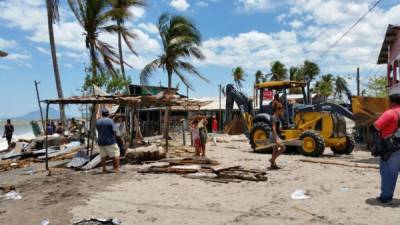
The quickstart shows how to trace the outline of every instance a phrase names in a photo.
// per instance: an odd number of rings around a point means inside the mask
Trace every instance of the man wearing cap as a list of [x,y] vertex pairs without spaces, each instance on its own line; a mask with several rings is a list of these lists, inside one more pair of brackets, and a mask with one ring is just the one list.
[[[381,187],[381,191],[380,195],[377,199],[378,201],[383,203],[387,203],[392,201],[395,188],[399,172],[400,172],[400,149],[394,151],[390,154],[389,158],[382,159],[381,156],[380,163]],[[386,110],[377,120],[374,125],[379,132],[382,139],[390,138],[399,128],[398,124],[400,116],[400,93],[389,93],[389,98],[391,106],[390,109]]]
[[102,109],[102,118],[96,122],[96,126],[98,133],[98,142],[102,164],[103,172],[108,172],[106,169],[106,161],[107,157],[113,158],[113,167],[115,172],[119,172],[119,160],[120,154],[118,146],[116,140],[116,128],[115,124],[113,120],[109,118],[109,113],[107,109]]

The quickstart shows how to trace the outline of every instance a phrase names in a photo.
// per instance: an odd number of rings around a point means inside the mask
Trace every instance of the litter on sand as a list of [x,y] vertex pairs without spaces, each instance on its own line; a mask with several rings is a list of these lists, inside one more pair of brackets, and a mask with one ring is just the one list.
[[76,223],[71,224],[73,225],[122,225],[121,221],[120,220],[112,219],[95,219],[91,218],[93,219],[86,219]]
[[14,191],[11,191],[3,195],[3,198],[7,200],[18,200],[22,199],[22,197],[18,192]]
[[308,199],[311,197],[307,195],[306,195],[304,190],[300,189],[299,189],[295,191],[291,194],[291,198],[295,200],[301,200]]

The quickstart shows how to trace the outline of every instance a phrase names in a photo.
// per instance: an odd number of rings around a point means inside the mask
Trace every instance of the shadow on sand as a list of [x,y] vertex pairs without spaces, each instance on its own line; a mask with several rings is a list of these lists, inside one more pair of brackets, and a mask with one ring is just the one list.
[[382,203],[376,200],[376,198],[370,198],[366,200],[366,204],[373,206],[377,206],[391,208],[400,208],[400,199],[394,199],[389,203]]

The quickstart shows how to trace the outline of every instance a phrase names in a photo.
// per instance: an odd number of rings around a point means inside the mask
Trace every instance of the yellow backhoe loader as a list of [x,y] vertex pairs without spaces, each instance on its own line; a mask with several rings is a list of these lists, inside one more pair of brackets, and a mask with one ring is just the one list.
[[[281,138],[286,146],[296,146],[302,155],[317,157],[323,154],[325,147],[329,147],[336,154],[350,154],[354,148],[354,138],[346,132],[346,127],[345,116],[353,121],[353,114],[347,109],[340,105],[329,103],[309,104],[310,95],[305,90],[305,82],[289,81],[271,81],[269,82],[259,83],[255,87],[260,96],[259,103],[260,106],[256,113],[253,107],[253,100],[248,97],[242,92],[238,91],[232,84],[228,84],[226,88],[226,108],[225,123],[228,123],[232,118],[232,111],[234,103],[237,104],[245,123],[245,133],[252,147],[255,151],[264,150],[270,150],[274,143],[270,143],[269,138],[271,134],[271,125],[272,105],[264,100],[265,95],[271,96],[271,92],[278,93],[285,108],[285,115],[282,119],[283,124]],[[289,102],[287,96],[290,89],[302,90],[301,102],[297,103]]]

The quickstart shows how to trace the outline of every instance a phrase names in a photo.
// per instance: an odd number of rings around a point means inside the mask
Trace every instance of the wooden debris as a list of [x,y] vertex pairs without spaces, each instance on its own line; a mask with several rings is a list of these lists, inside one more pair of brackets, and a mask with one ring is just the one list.
[[125,157],[128,163],[137,163],[145,161],[158,160],[162,159],[166,157],[166,153],[163,147],[158,147],[155,145],[149,145],[151,146],[140,147],[133,149],[128,149],[126,154]]
[[241,167],[239,166],[220,165],[215,165],[217,166],[212,166],[211,168],[213,171],[214,172],[218,173],[219,172],[232,169],[238,169]]
[[25,160],[19,160],[14,162],[13,160],[4,160],[0,162],[0,171],[6,171],[14,169],[21,168],[29,167],[31,165],[32,161],[32,160],[27,159]]
[[373,164],[362,163],[358,163],[342,161],[337,161],[322,159],[311,159],[307,158],[305,159],[300,159],[300,161],[305,162],[314,163],[327,164],[343,166],[350,167],[364,168],[375,169],[379,169],[379,165]]
[[163,164],[157,165],[157,163],[153,163],[148,165],[143,169],[138,172],[145,173],[170,173],[181,174],[188,178],[199,179],[207,181],[213,181],[223,183],[246,181],[267,181],[266,173],[263,171],[252,169],[245,169],[238,166],[221,165],[216,161],[203,157],[195,157],[191,158],[187,158],[165,159],[160,161],[167,164]]

